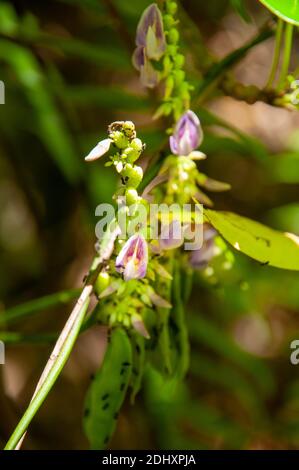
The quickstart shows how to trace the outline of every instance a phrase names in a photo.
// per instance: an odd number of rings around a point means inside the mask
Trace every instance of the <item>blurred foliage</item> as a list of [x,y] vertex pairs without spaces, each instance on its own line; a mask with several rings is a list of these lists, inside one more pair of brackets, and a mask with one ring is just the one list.
[[[150,3],[146,0],[52,0],[48,2],[20,1],[0,2],[0,49],[1,79],[5,84],[6,103],[0,112],[0,293],[3,309],[12,309],[0,318],[1,329],[0,339],[7,339],[7,365],[1,367],[0,414],[0,441],[4,443],[29,399],[36,379],[50,347],[31,345],[32,342],[50,343],[65,319],[65,308],[60,306],[73,298],[71,292],[59,298],[47,297],[33,304],[34,316],[27,318],[28,309],[14,309],[16,305],[81,283],[93,254],[96,204],[110,200],[116,185],[114,174],[101,163],[95,168],[84,164],[83,157],[95,142],[104,137],[107,124],[118,119],[133,119],[140,135],[147,144],[144,164],[152,163],[149,174],[153,172],[161,151],[165,146],[164,123],[150,119],[160,97],[143,91],[131,64],[135,28],[142,11]],[[290,364],[290,342],[299,336],[299,303],[298,274],[261,265],[236,253],[234,270],[223,268],[220,275],[212,266],[204,273],[194,273],[194,284],[187,309],[191,342],[191,365],[186,382],[166,380],[155,371],[147,369],[142,391],[137,395],[134,407],[126,402],[112,444],[113,448],[228,448],[257,449],[299,448],[299,381],[296,367]],[[205,2],[183,0],[181,20],[189,74],[196,88],[193,108],[201,119],[205,133],[202,149],[209,156],[201,165],[208,175],[231,183],[232,191],[215,197],[216,209],[231,210],[250,216],[275,228],[299,234],[298,167],[299,152],[295,133],[283,148],[273,154],[268,142],[258,138],[259,132],[248,134],[217,116],[199,94],[206,90],[226,68],[234,66],[258,43],[267,43],[268,33],[260,32],[218,62],[208,50],[209,41],[223,28],[223,18],[241,13],[237,21],[265,18],[265,11],[258,1],[212,0]],[[91,373],[97,369],[99,358],[95,357],[100,336],[95,329],[95,335],[84,343],[84,360],[70,364],[31,427],[27,448],[83,448],[87,446],[81,427],[84,397]],[[191,37],[196,37],[193,48],[187,48]]]

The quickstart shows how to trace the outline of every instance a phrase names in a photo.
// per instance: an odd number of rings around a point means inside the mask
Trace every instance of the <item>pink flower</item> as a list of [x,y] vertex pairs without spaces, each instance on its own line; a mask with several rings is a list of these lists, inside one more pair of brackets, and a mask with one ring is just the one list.
[[117,256],[115,265],[118,272],[123,273],[125,281],[133,279],[139,279],[145,277],[147,271],[148,257],[148,248],[147,243],[145,239],[142,234],[137,233],[129,238],[121,250],[118,256]]
[[132,58],[134,67],[139,71],[142,84],[147,87],[152,88],[159,82],[159,73],[154,68],[150,61],[153,60],[159,60],[165,52],[166,48],[166,44],[163,26],[163,22],[161,12],[156,4],[151,4],[143,13],[138,24],[136,36],[136,47]]
[[171,150],[174,154],[182,156],[187,156],[197,148],[201,143],[203,139],[203,134],[200,123],[199,119],[193,111],[187,110],[182,116],[177,123],[173,134],[169,140]]

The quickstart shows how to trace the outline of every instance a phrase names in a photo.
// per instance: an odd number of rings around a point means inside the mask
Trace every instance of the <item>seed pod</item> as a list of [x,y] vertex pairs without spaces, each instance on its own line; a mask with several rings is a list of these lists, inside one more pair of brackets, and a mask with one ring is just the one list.
[[115,329],[112,333],[102,366],[95,376],[92,382],[86,398],[84,417],[84,426],[85,432],[89,440],[91,449],[96,450],[104,449],[108,443],[115,429],[117,416],[124,400],[131,375],[132,363],[132,349],[130,341],[125,331],[121,329]]

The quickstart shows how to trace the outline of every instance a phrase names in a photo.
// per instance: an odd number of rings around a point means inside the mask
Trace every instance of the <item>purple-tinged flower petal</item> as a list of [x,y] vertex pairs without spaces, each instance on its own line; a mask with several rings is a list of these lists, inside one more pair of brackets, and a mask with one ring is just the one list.
[[133,328],[142,336],[147,339],[151,338],[146,328],[142,318],[140,315],[136,314],[134,315],[133,315],[131,320]]
[[140,78],[141,84],[145,87],[149,88],[153,88],[156,87],[159,82],[159,72],[155,70],[155,69],[148,58],[144,55],[144,64],[140,69]]
[[142,69],[140,68],[144,66],[145,58],[145,51],[144,46],[138,46],[134,51],[132,57],[132,62],[134,67],[139,71]]
[[153,88],[158,84],[159,80],[159,73],[155,70],[147,56],[146,55],[144,46],[138,46],[135,50],[132,57],[132,61],[134,66],[140,73],[140,78],[141,82],[144,87]]
[[169,310],[172,306],[168,301],[157,294],[156,292],[152,291],[151,293],[150,291],[149,297],[151,301],[155,306],[163,308],[168,308]]
[[175,138],[172,134],[169,138],[170,147],[173,154],[178,154],[178,147],[176,138]]
[[170,146],[173,153],[182,156],[187,156],[197,148],[201,143],[203,138],[203,134],[199,120],[195,113],[190,110],[186,111],[177,123],[173,134],[169,140]]
[[149,195],[152,190],[157,186],[163,183],[168,180],[168,174],[165,172],[164,172],[153,178],[153,179],[145,188],[142,194],[142,198],[145,199],[149,200]]
[[106,153],[109,151],[112,140],[111,141],[110,137],[99,142],[90,152],[85,158],[85,161],[89,161],[87,162],[93,161],[101,157]]
[[190,256],[190,263],[193,268],[198,269],[204,269],[212,258],[213,258],[216,252],[216,246],[214,240],[215,235],[216,236],[217,232],[210,224],[205,223],[203,227],[203,234],[202,243],[200,247],[192,252]]
[[174,249],[180,247],[184,242],[184,231],[179,220],[173,220],[169,225],[163,224],[159,238],[159,246],[160,250],[165,250]]
[[195,150],[193,151],[189,154],[189,157],[193,160],[202,160],[206,159],[206,154],[204,154],[204,153],[200,151]]
[[148,249],[147,242],[141,234],[137,233],[129,238],[129,239],[125,244],[117,257],[115,265],[117,271],[123,273],[124,277],[126,281],[133,279],[139,279],[145,277],[147,269],[148,259]]
[[161,12],[156,4],[151,4],[143,13],[137,26],[136,41],[136,46],[142,46],[146,48],[146,54],[149,59],[159,60],[162,56],[166,49],[166,44],[162,16]]
[[101,299],[110,295],[118,290],[120,286],[122,281],[121,282],[116,280],[117,281],[113,281],[106,289],[104,289],[98,297],[100,299]]

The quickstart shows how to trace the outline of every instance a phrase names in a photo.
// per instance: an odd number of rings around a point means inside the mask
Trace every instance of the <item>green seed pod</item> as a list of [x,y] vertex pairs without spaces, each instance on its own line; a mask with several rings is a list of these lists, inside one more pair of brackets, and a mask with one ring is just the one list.
[[185,58],[183,54],[177,54],[174,58],[174,62],[175,66],[177,69],[181,69],[184,65],[185,61]]
[[108,345],[102,366],[95,376],[92,382],[86,398],[84,417],[84,429],[90,443],[91,449],[96,450],[104,449],[107,445],[114,431],[117,420],[117,416],[125,398],[127,388],[131,377],[132,361],[132,349],[130,341],[125,331],[117,327],[112,333],[110,342]]
[[125,181],[128,185],[129,186],[136,189],[142,180],[143,176],[143,172],[142,168],[136,165],[131,165],[133,164],[129,163],[127,164],[126,164],[124,169],[122,172],[122,176],[125,180]]
[[96,294],[99,295],[109,286],[110,282],[110,275],[106,272],[104,271],[99,274],[96,280],[94,287]]
[[128,188],[125,193],[126,199],[126,204],[129,206],[135,204],[139,202],[139,198],[138,193],[135,188]]
[[168,43],[171,44],[177,44],[179,40],[179,33],[177,29],[173,28],[168,32]]
[[128,139],[124,134],[123,132],[119,131],[115,131],[111,133],[110,133],[109,137],[113,140],[114,144],[120,149],[124,149],[124,148],[128,147],[129,144]]
[[166,8],[167,12],[171,15],[174,15],[177,11],[177,6],[176,2],[172,1],[170,1],[166,3]]

